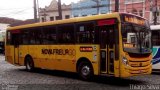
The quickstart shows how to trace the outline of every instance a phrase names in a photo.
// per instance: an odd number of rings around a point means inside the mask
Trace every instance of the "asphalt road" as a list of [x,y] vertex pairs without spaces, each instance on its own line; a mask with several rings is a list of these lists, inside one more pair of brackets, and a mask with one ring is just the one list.
[[37,70],[34,72],[27,72],[25,69],[25,67],[14,66],[5,61],[5,59],[3,55],[0,55],[0,90],[160,90],[160,73],[154,73],[150,75],[140,76],[136,76],[128,78],[124,78],[106,77],[100,77],[98,76],[94,77],[92,81],[83,81],[79,79],[78,80],[78,75],[74,73],[71,73],[59,71],[41,70]]

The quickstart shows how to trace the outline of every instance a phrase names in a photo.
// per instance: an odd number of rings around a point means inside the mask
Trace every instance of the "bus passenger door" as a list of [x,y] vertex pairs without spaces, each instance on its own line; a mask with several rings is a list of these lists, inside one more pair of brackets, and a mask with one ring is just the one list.
[[100,66],[101,74],[105,74],[114,75],[115,73],[115,46],[116,48],[115,42],[116,38],[115,40],[115,34],[114,25],[109,25],[105,26],[98,26],[98,28],[96,30],[96,34],[99,34],[95,36],[99,36],[98,39],[99,37],[100,51]]
[[14,64],[19,64],[19,44],[20,40],[19,42],[20,38],[19,40],[19,34],[17,33],[13,33],[12,35],[14,48]]

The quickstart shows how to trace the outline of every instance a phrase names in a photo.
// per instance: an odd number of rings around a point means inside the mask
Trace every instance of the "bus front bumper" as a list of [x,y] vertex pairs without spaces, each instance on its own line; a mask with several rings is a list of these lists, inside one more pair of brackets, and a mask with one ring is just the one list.
[[127,77],[140,75],[144,75],[151,74],[152,70],[152,64],[149,65],[145,67],[136,67],[126,66],[125,65],[123,69],[121,69],[121,76],[119,77]]

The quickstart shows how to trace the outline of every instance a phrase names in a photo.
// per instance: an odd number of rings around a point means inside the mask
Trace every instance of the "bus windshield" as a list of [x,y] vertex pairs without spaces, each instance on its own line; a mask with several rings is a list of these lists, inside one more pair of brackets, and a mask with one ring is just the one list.
[[132,53],[151,53],[151,33],[149,28],[148,27],[135,24],[128,23],[124,23],[122,26],[122,38],[124,51]]

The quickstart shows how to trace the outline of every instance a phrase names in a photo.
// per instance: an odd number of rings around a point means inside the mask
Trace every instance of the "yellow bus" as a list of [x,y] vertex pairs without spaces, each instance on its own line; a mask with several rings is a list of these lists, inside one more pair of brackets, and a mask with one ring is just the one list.
[[152,59],[150,27],[147,20],[141,17],[135,15],[124,13],[109,13],[111,14],[106,14],[74,18],[68,19],[55,21],[31,24],[12,27],[7,29],[6,39],[5,52],[6,61],[12,64],[22,66],[26,66],[27,71],[32,71],[36,68],[46,69],[53,70],[58,70],[72,72],[77,72],[79,76],[83,79],[90,79],[93,75],[97,75],[121,77],[126,77],[133,76],[137,75],[150,74],[152,69],[151,66],[151,59]]

